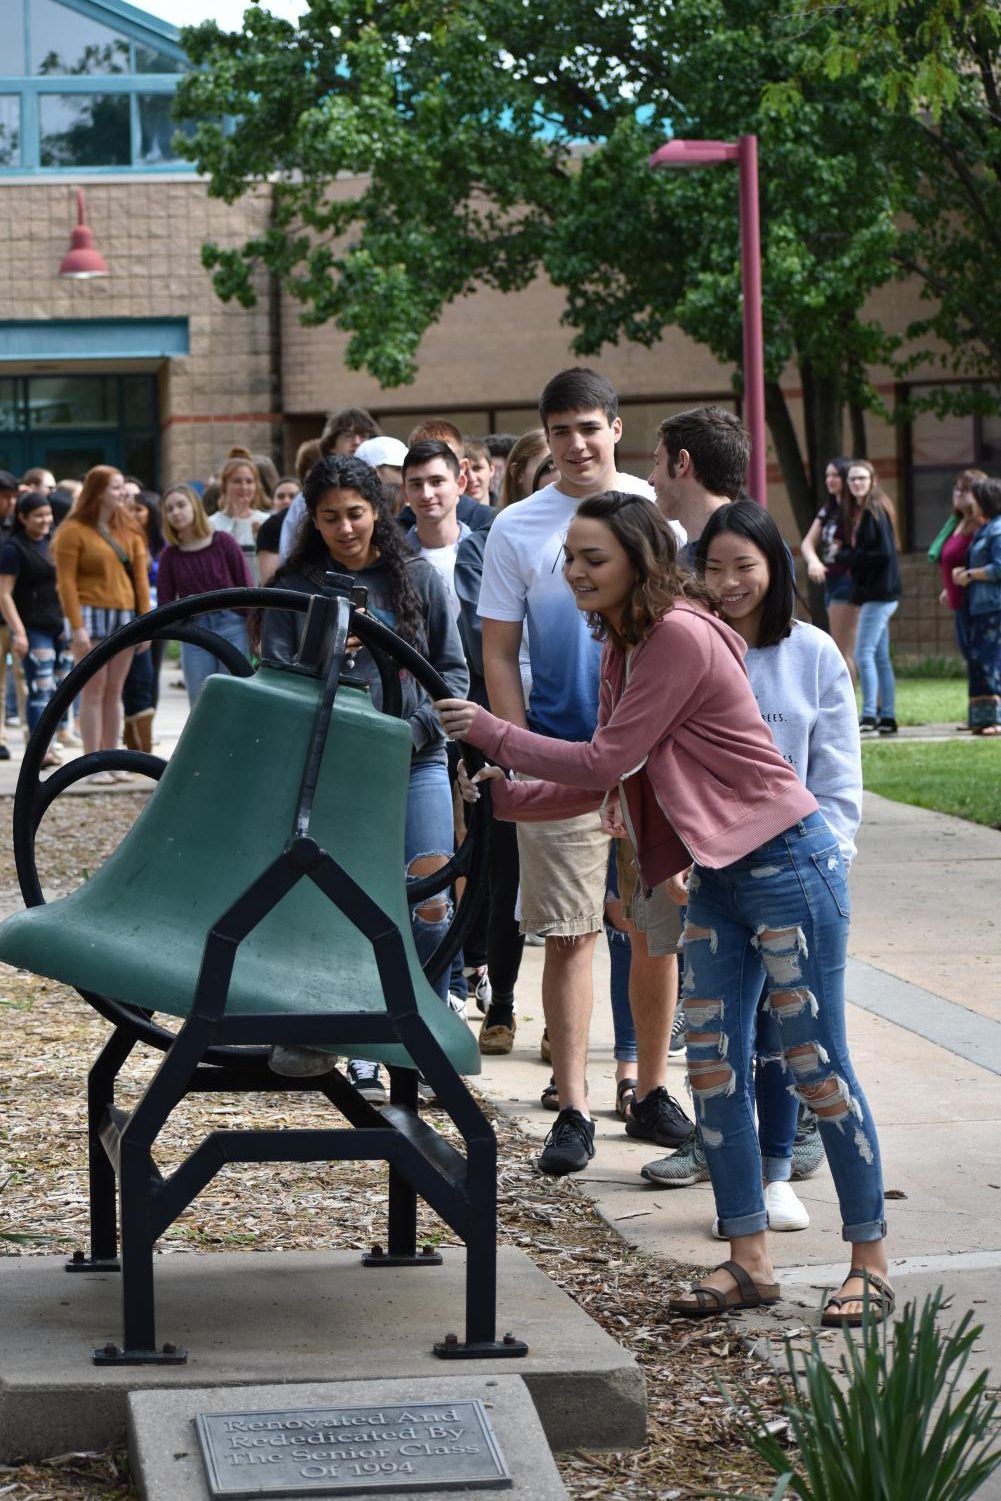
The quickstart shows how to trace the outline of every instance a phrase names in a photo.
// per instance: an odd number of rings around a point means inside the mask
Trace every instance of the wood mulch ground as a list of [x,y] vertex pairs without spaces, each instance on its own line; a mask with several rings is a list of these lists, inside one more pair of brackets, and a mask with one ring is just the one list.
[[[782,1396],[770,1367],[743,1334],[739,1317],[693,1323],[667,1316],[665,1289],[692,1270],[638,1253],[623,1243],[571,1180],[540,1176],[533,1164],[537,1148],[504,1118],[491,1112],[500,1142],[500,1236],[520,1248],[643,1365],[648,1385],[649,1439],[640,1451],[558,1455],[562,1477],[574,1501],[668,1501],[712,1493],[769,1495],[772,1488],[719,1387],[751,1394],[758,1405],[777,1410]],[[84,1103],[86,1068],[107,1034],[107,1024],[66,987],[0,966],[0,1255],[48,1254],[86,1243],[87,1201]],[[386,1171],[367,1164],[340,1164],[335,1177],[323,1164],[245,1167],[219,1176],[162,1240],[163,1254],[249,1249],[363,1248],[384,1237]],[[64,798],[47,815],[39,840],[39,869],[49,894],[71,890],[116,844],[145,802],[140,795]],[[12,1501],[134,1501],[138,1497],[123,1449],[0,1469],[0,1497]],[[208,1130],[234,1120],[310,1125],[310,1097],[279,1095],[255,1102],[194,1098],[164,1136],[162,1160],[172,1165]],[[0,891],[10,897],[16,882],[7,839],[0,857]],[[130,1073],[138,1089],[159,1055],[148,1054]],[[441,1223],[426,1213],[424,1238],[443,1240]]]

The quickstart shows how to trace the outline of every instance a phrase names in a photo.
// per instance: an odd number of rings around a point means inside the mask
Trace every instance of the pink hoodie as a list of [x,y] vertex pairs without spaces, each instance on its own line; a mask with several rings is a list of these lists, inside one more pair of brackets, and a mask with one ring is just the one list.
[[607,793],[621,785],[645,885],[652,887],[696,861],[714,869],[731,864],[817,809],[817,803],[779,752],[761,716],[742,662],[746,647],[737,632],[699,607],[681,601],[665,614],[632,653],[626,682],[626,654],[609,641],[602,652],[598,728],[590,743],[560,741],[517,728],[479,708],[466,739],[501,764],[548,781],[533,783],[491,783],[497,815],[504,819],[537,821],[570,817],[598,807]]

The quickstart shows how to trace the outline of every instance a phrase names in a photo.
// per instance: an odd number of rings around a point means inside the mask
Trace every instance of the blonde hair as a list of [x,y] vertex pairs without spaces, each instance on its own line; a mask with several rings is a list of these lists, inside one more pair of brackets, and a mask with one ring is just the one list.
[[238,469],[248,468],[254,477],[254,495],[251,502],[251,509],[268,510],[269,506],[264,494],[259,473],[252,457],[238,455],[228,459],[222,467],[219,477],[220,492],[220,504],[219,509],[228,514],[226,507],[226,492],[228,481]]
[[191,504],[194,518],[193,535],[197,538],[201,539],[211,535],[212,530],[200,496],[193,487],[185,483],[178,483],[168,487],[161,497],[161,520],[164,537],[168,544],[178,546],[180,540],[166,513],[166,504],[170,496],[176,493],[184,496]]

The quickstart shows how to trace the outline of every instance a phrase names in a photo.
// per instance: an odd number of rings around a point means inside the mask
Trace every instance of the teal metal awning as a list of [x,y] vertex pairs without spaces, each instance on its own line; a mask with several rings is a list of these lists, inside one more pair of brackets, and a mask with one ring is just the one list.
[[188,355],[189,351],[188,318],[168,318],[33,320],[0,322],[0,362],[161,359]]

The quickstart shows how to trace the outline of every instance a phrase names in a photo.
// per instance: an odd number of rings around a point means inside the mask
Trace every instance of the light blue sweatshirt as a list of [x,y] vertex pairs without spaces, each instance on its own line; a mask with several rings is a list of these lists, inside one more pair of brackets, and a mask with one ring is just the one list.
[[850,863],[856,852],[854,840],[861,818],[862,782],[860,742],[856,701],[847,667],[831,637],[812,625],[794,621],[790,635],[774,646],[747,649],[745,665],[757,703],[780,751],[814,797],[836,836],[844,862]]

